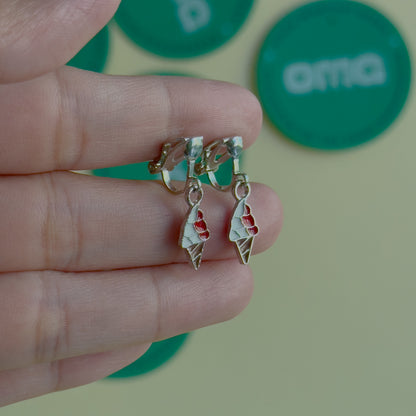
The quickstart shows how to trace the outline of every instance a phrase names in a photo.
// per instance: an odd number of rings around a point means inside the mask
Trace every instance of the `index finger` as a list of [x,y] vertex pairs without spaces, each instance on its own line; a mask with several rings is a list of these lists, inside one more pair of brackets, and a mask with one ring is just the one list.
[[246,89],[229,83],[182,77],[123,77],[96,74],[67,67],[34,80],[21,83],[0,86],[0,124],[2,128],[0,147],[0,174],[16,174],[33,173],[57,170],[78,170],[102,168],[150,160],[158,156],[162,143],[179,137],[204,136],[206,144],[213,139],[230,136],[243,136],[245,147],[249,146],[259,134],[262,122],[262,110],[256,97]]

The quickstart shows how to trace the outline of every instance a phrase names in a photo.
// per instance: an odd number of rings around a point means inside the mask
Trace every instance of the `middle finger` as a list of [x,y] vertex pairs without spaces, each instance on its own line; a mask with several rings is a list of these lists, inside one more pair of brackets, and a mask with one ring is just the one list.
[[[68,172],[55,172],[26,176],[0,177],[0,234],[1,272],[37,270],[86,271],[140,267],[187,261],[184,252],[178,245],[179,229],[188,209],[183,196],[172,195],[158,183],[151,181],[134,181],[95,177]],[[228,240],[227,229],[234,203],[233,196],[207,188],[201,205],[212,237],[207,243],[204,253],[204,259],[215,259],[234,258],[235,254],[233,244]],[[250,201],[261,232],[255,242],[254,250],[258,252],[268,248],[276,237],[281,225],[281,209],[279,201],[273,191],[262,185],[254,184]]]

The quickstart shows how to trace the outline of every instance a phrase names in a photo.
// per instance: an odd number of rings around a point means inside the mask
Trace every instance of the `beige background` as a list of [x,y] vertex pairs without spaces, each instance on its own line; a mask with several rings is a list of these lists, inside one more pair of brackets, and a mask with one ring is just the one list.
[[[416,195],[414,183],[416,177],[415,98],[412,93],[408,104],[398,121],[380,138],[361,148],[337,153],[328,153],[302,148],[283,138],[266,121],[259,141],[246,155],[246,169],[253,180],[266,182],[279,193],[285,207],[285,224],[279,240],[272,250],[253,259],[256,287],[254,298],[245,312],[234,321],[195,332],[178,356],[164,368],[147,376],[128,381],[100,381],[88,386],[23,402],[1,410],[1,414],[9,416],[44,415],[170,415],[203,416],[220,415],[349,416],[353,415],[404,416],[416,415],[416,301]],[[183,61],[165,60],[138,49],[113,27],[110,73],[131,74],[159,71],[174,71],[230,81],[252,88],[254,62],[261,42],[273,23],[289,9],[303,3],[293,0],[257,0],[257,4],[241,32],[224,47],[205,57]],[[366,2],[382,11],[396,23],[405,37],[412,55],[416,47],[415,0],[374,0]]]

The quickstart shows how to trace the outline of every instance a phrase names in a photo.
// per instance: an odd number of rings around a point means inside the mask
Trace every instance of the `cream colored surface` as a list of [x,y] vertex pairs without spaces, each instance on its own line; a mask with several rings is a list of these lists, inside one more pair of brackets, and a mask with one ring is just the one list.
[[[335,153],[308,150],[286,140],[266,121],[258,144],[246,152],[246,169],[252,179],[268,183],[279,193],[285,207],[285,224],[279,240],[272,250],[252,260],[257,289],[247,310],[234,321],[195,332],[180,354],[160,371],[132,381],[100,381],[89,386],[32,400],[2,409],[1,414],[9,416],[44,415],[169,415],[204,416],[221,415],[344,416],[412,416],[416,414],[416,329],[414,324],[416,313],[416,137],[416,104],[413,93],[404,112],[394,126],[378,139],[361,148]],[[133,74],[158,71],[174,71],[230,81],[252,88],[255,59],[261,42],[273,23],[289,9],[302,3],[292,0],[257,0],[255,8],[240,34],[221,49],[205,57],[183,61],[165,60],[138,49],[113,27],[110,73]],[[416,47],[415,1],[411,0],[377,0],[370,3],[390,17],[405,36],[412,55]]]

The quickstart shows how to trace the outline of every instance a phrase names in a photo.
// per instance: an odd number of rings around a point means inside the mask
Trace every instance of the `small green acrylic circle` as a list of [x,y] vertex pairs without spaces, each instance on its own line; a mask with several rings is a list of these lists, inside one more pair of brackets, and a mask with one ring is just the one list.
[[122,29],[136,44],[153,53],[170,58],[188,58],[207,53],[221,46],[236,34],[248,16],[253,4],[254,0],[155,0],[149,1],[123,0],[115,16],[116,21]]
[[257,70],[258,92],[264,108],[269,118],[283,134],[297,142],[310,147],[325,149],[344,149],[364,143],[376,137],[393,123],[402,110],[409,93],[411,81],[411,65],[408,50],[399,32],[387,18],[373,8],[351,0],[325,0],[308,4],[293,11],[276,24],[266,38],[259,55]]
[[161,366],[171,359],[182,347],[188,336],[188,334],[183,334],[166,340],[153,343],[143,356],[131,364],[116,372],[110,375],[109,378],[128,378],[142,375],[152,371]]
[[80,69],[97,72],[102,72],[105,66],[107,60],[109,48],[109,31],[107,25],[79,51],[77,55],[66,64]]

